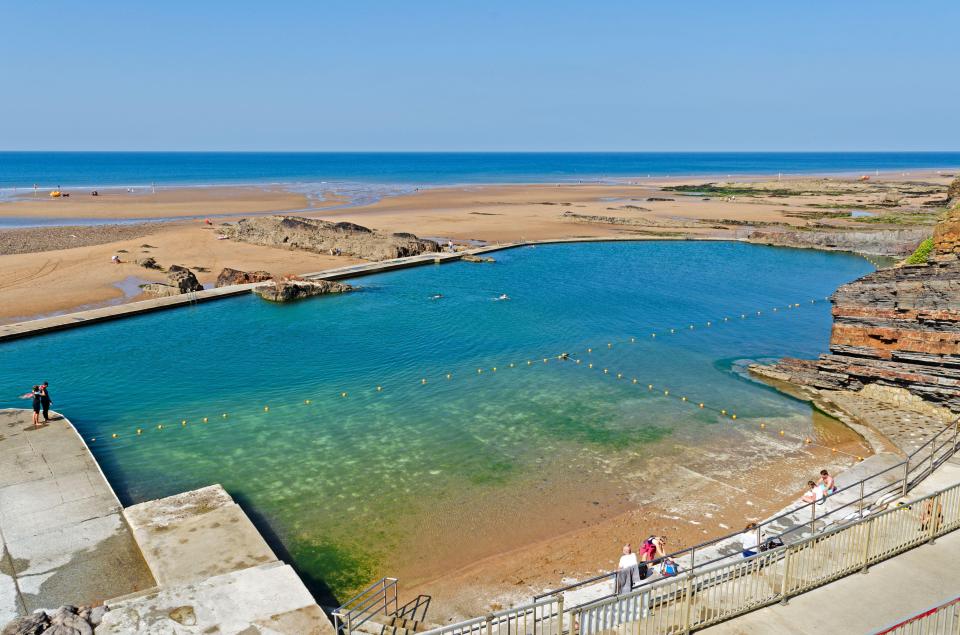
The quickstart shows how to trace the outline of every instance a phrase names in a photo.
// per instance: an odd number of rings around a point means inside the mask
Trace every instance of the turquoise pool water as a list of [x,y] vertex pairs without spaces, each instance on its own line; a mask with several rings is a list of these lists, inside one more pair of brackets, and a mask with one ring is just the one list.
[[[281,306],[244,296],[0,345],[0,407],[25,407],[16,397],[38,381],[49,379],[56,408],[65,412],[84,435],[125,505],[219,481],[283,548],[303,575],[341,596],[377,575],[415,567],[422,559],[481,558],[492,541],[463,545],[464,534],[492,535],[501,546],[542,535],[543,527],[525,534],[525,514],[543,518],[543,496],[567,496],[571,506],[631,491],[629,472],[639,470],[646,455],[723,441],[726,429],[718,413],[693,405],[700,401],[738,413],[738,423],[774,418],[800,435],[810,433],[811,409],[737,373],[739,361],[784,356],[813,357],[827,347],[830,325],[829,304],[823,300],[841,284],[873,270],[864,259],[851,255],[730,243],[648,242],[541,246],[500,252],[495,263],[430,266],[361,278],[359,292]],[[557,532],[583,521],[573,516],[555,519]],[[687,403],[663,396],[663,389],[690,399]],[[564,351],[573,356],[568,362],[553,358]]]

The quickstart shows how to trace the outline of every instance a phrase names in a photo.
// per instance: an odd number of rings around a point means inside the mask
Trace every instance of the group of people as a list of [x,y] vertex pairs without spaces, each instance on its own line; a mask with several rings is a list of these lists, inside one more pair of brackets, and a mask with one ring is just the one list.
[[665,547],[668,540],[663,536],[649,536],[641,545],[636,554],[629,543],[623,546],[618,566],[615,583],[615,592],[628,591],[639,583],[651,573],[650,568],[658,562],[660,566],[659,575],[666,577],[677,575],[679,571],[678,565],[670,558],[666,557]]
[[32,399],[32,408],[33,412],[32,419],[32,423],[35,428],[40,427],[40,416],[42,412],[43,422],[49,422],[49,410],[52,403],[49,390],[49,383],[45,381],[41,384],[33,386],[32,391],[21,396],[21,398],[28,399]]
[[803,502],[810,503],[824,504],[827,497],[835,493],[838,489],[834,479],[826,469],[821,470],[819,480],[817,481],[810,480],[807,484],[809,489],[802,497]]

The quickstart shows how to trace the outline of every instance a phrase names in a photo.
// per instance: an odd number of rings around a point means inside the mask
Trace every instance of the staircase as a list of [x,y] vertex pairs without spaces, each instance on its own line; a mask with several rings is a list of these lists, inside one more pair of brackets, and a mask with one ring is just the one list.
[[430,629],[433,625],[426,625],[424,620],[432,597],[425,595],[420,595],[404,604],[399,606],[398,595],[398,579],[386,577],[375,582],[332,612],[336,630],[343,635],[362,633],[366,635],[413,635]]

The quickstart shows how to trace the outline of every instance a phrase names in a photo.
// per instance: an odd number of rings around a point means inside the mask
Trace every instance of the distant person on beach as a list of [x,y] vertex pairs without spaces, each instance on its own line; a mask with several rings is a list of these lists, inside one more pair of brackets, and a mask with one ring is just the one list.
[[32,422],[35,428],[40,428],[40,423],[39,419],[42,405],[40,387],[39,385],[34,385],[31,392],[21,395],[21,398],[28,399],[32,399],[32,407],[33,411]]
[[642,561],[647,562],[652,561],[664,557],[665,553],[664,547],[667,539],[663,536],[651,536],[643,542],[640,550]]
[[116,254],[112,256],[111,260],[112,264],[119,264],[121,263],[120,256]]
[[824,493],[822,488],[814,481],[808,481],[809,492],[808,490],[802,498],[803,502],[808,503],[823,503],[824,499]]
[[743,548],[742,554],[744,558],[756,555],[759,543],[756,523],[752,522],[747,524],[743,532],[740,537]]
[[49,411],[52,400],[49,393],[49,383],[45,380],[40,387],[40,398],[42,409],[42,413],[44,422],[49,422]]
[[834,494],[838,490],[834,478],[830,476],[827,470],[823,469],[820,473],[820,477],[819,484],[824,493],[824,497]]

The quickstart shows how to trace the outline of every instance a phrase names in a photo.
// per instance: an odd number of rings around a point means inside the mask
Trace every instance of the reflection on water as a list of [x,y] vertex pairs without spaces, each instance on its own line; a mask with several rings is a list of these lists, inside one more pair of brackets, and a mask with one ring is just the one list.
[[[830,306],[821,300],[839,285],[871,270],[863,259],[844,254],[721,243],[653,242],[545,246],[499,253],[496,265],[451,264],[393,272],[359,280],[361,292],[283,306],[243,297],[9,343],[0,348],[0,406],[22,406],[13,397],[38,380],[49,379],[55,402],[81,429],[125,505],[219,482],[279,539],[303,575],[322,580],[340,595],[422,553],[426,561],[482,557],[490,544],[508,545],[534,536],[510,529],[542,517],[546,499],[569,500],[570,513],[552,520],[551,531],[563,531],[582,523],[591,500],[628,497],[652,455],[668,459],[689,447],[743,443],[715,413],[692,406],[698,401],[735,410],[744,426],[762,417],[803,436],[813,430],[811,408],[737,374],[737,360],[782,356],[813,356],[827,346]],[[662,397],[663,388],[690,397],[690,403]],[[568,362],[553,358],[562,352],[572,353]],[[771,311],[798,302],[799,309]],[[510,302],[490,301],[505,292]]]

